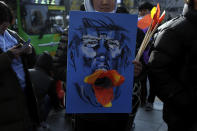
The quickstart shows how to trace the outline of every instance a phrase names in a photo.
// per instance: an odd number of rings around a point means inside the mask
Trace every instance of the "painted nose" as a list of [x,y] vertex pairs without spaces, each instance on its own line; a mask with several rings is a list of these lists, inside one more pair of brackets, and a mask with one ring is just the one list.
[[105,46],[105,40],[103,39],[101,39],[99,43],[99,47],[97,51],[97,56],[105,56],[107,52],[107,50]]
[[106,57],[103,55],[99,56],[98,58],[100,62],[105,62]]

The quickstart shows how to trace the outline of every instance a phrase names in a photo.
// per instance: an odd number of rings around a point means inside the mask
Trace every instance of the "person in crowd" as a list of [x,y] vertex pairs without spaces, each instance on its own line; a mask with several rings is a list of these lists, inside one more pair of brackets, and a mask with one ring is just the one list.
[[[147,111],[151,111],[153,108],[153,103],[155,98],[155,94],[154,90],[151,86],[151,84],[148,85],[150,85],[149,92],[148,94],[147,82],[148,83],[149,83],[148,78],[147,69],[146,71],[147,67],[147,65],[149,58],[149,54],[150,56],[149,52],[151,45],[152,42],[150,42],[143,54],[142,59],[141,58],[142,63],[145,68],[145,73],[144,71],[143,75],[140,80],[141,82],[141,94],[140,98],[141,100],[141,104],[142,108],[144,105]],[[149,2],[144,2],[139,6],[138,10],[139,12],[139,16],[138,20],[139,20],[145,16],[151,13],[151,11],[153,7],[153,5]],[[147,29],[143,29],[143,30],[145,34],[148,28]],[[149,95],[149,96],[146,95],[150,94]],[[148,100],[147,98],[148,96]]]
[[122,6],[123,5],[118,5],[116,12],[117,13],[122,13],[129,14],[129,12],[126,7]]
[[140,5],[138,9],[139,13],[138,12],[139,16],[138,19],[140,19],[144,17],[145,15],[150,14],[153,7],[153,5],[149,2],[145,1],[147,2],[144,2]]
[[80,7],[80,11],[85,11],[85,7],[83,3]]
[[52,56],[47,52],[45,52],[38,56],[34,69],[29,69],[30,77],[32,84],[32,86],[35,92],[35,96],[36,96],[38,102],[39,116],[41,124],[42,127],[46,128],[46,121],[49,113],[52,107],[52,105],[56,107],[58,103],[58,101],[56,91],[55,82],[52,77],[53,77],[53,73]]
[[196,58],[197,54],[197,39],[196,34],[197,24],[197,0],[187,0],[184,7],[183,14],[175,18],[164,24],[158,28],[158,32],[159,33],[155,34],[154,45],[149,61],[149,68],[150,80],[156,90],[156,95],[164,102],[163,117],[168,126],[168,131],[197,131],[197,108],[196,104],[197,96],[197,86],[196,82],[197,66]]
[[[132,110],[133,110],[131,114],[130,115],[130,122],[129,120],[130,127],[135,128],[135,124],[134,121],[136,114],[138,110],[139,105],[141,104],[141,100],[140,95],[141,97],[141,91],[142,87],[139,85],[141,85],[140,80],[144,78],[144,76],[146,73],[147,72],[143,69],[141,73],[140,78],[139,76],[135,78],[135,84],[133,88],[132,104]],[[137,28],[137,32],[136,47],[136,54],[137,52],[138,51],[143,40],[145,35],[143,31],[139,28]],[[129,11],[123,6],[118,6],[117,9],[116,13],[122,13],[129,14]],[[142,58],[140,61],[143,63],[143,62]]]
[[1,72],[0,81],[0,131],[34,131],[35,124],[39,124],[39,121],[37,111],[37,105],[29,77],[27,68],[32,68],[35,62],[35,52],[32,46],[27,43],[24,45],[25,42],[18,36],[16,32],[8,29],[9,26],[13,24],[14,20],[11,9],[2,1],[0,1],[0,59],[0,74]]
[[[62,36],[62,38],[59,45],[54,58],[54,64],[56,68],[56,71],[55,76],[59,79],[66,81],[66,71],[67,59],[66,61],[67,56],[67,52],[68,36],[68,29],[66,29]],[[109,126],[110,130],[113,126],[115,130],[118,126],[123,130],[126,128],[131,128],[134,118],[135,114],[137,110],[133,110],[133,114],[132,114],[130,119],[129,114],[97,114],[89,115],[85,114],[84,116],[90,117],[91,118],[95,117],[96,119],[104,117],[106,119],[100,123],[105,124],[107,120],[111,120],[116,118],[117,119],[121,119],[119,120],[121,121],[113,121],[118,123]],[[86,11],[91,12],[97,11],[102,12],[108,12],[115,13],[117,8],[116,2],[118,1],[114,0],[85,0],[84,3]],[[142,70],[142,65],[140,62],[134,61],[133,60],[133,64],[135,65],[135,76],[136,78],[141,74]],[[96,126],[96,123],[89,121],[84,122],[87,123],[84,125],[89,125],[89,126],[91,129],[90,125],[92,125]],[[84,126],[83,122],[82,121],[80,125]],[[135,85],[139,86],[139,84],[137,82]],[[138,103],[135,102],[136,106],[137,108]],[[106,126],[98,126],[102,128]],[[110,123],[111,122],[108,122],[108,126]],[[138,92],[138,88],[136,88],[137,90]],[[142,41],[138,43],[140,43],[143,41],[141,40]],[[122,122],[121,120],[125,120],[123,121]],[[139,99],[135,100],[138,101],[138,100]],[[97,123],[98,125],[99,123],[99,122]],[[128,124],[129,122],[129,126]]]

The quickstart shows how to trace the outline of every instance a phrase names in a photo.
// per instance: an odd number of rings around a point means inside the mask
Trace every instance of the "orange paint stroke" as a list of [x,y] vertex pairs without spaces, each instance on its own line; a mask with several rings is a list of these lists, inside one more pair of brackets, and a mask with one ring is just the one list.
[[[85,77],[84,82],[92,85],[92,87],[94,90],[95,95],[97,100],[101,105],[105,107],[105,105],[108,105],[114,98],[113,91],[113,87],[115,87],[119,86],[124,83],[125,79],[124,77],[119,74],[116,70],[102,71],[104,70],[98,70],[96,71],[92,74],[89,76]],[[106,87],[96,86],[95,83],[97,79],[105,78],[107,77],[112,83],[113,84],[109,87]]]

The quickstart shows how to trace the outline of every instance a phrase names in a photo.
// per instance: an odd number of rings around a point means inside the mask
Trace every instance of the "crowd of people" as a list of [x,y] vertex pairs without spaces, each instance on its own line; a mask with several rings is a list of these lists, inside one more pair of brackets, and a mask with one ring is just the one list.
[[[122,130],[128,131],[135,127],[134,120],[139,106],[146,106],[146,110],[152,110],[155,97],[156,95],[164,103],[163,116],[164,121],[167,123],[169,131],[197,131],[197,109],[195,103],[197,99],[197,90],[195,82],[195,76],[197,72],[197,62],[195,61],[197,45],[196,47],[197,38],[195,36],[197,17],[197,0],[186,0],[183,12],[180,16],[173,19],[160,26],[146,49],[140,61],[133,60],[134,68],[134,84],[129,86],[133,87],[132,106],[132,114],[125,113],[121,114],[75,114],[74,118],[78,121],[76,130]],[[7,28],[14,23],[14,18],[11,10],[6,3],[0,1],[0,70],[1,74],[0,85],[0,131],[35,131],[40,126],[46,127],[45,122],[50,111],[53,108],[57,110],[64,108],[64,92],[62,87],[66,82],[67,72],[68,28],[66,28],[62,34],[55,56],[52,57],[47,51],[38,56],[35,51],[33,46],[24,41],[17,33]],[[90,12],[129,13],[126,8],[118,7],[115,0],[84,0],[84,5],[80,10]],[[139,7],[139,20],[150,12],[153,7],[150,3],[146,2]],[[146,30],[137,29],[136,52],[137,52],[144,38]],[[147,96],[147,80],[149,81],[150,89],[148,99]]]

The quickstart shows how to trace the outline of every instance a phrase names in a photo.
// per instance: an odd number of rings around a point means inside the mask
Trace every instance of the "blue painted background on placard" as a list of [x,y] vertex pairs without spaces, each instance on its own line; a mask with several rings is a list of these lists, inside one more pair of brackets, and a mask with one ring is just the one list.
[[[132,93],[134,74],[134,67],[132,62],[135,58],[136,32],[137,34],[137,15],[122,14],[108,13],[90,12],[70,11],[69,38],[67,56],[68,60],[67,69],[67,78],[66,101],[66,113],[130,113],[132,106]],[[99,69],[108,70],[117,70],[121,75],[125,77],[125,82],[119,87],[114,87],[114,99],[112,102],[112,107],[108,108],[102,107],[100,103],[98,103],[94,94],[92,87],[84,82],[84,78]]]

